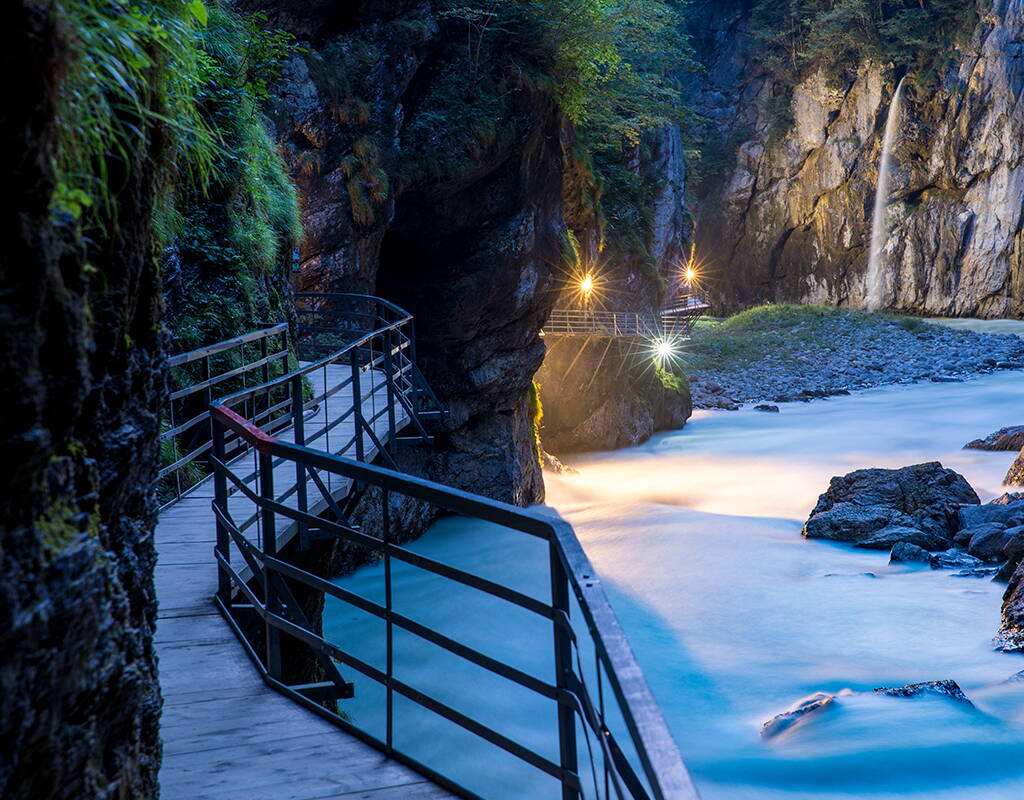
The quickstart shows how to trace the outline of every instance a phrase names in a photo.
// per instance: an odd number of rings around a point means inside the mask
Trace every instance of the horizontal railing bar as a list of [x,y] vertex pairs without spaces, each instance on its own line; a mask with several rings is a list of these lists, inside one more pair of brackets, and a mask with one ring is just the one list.
[[288,507],[276,501],[261,497],[247,486],[242,491],[262,508],[266,508],[289,519],[315,528],[326,529],[349,542],[403,561],[419,568],[500,598],[549,619],[554,615],[550,606],[532,597],[489,580],[412,552],[392,543],[388,543],[338,522],[323,519],[312,514]]
[[185,465],[204,453],[212,447],[212,441],[208,441],[195,449],[185,456],[158,471],[158,478],[161,478]]
[[210,378],[190,385],[182,389],[171,392],[169,398],[172,401],[194,394],[205,389],[210,388],[239,375],[252,371],[273,361],[289,354],[289,350],[286,349],[245,364],[241,366]]
[[343,350],[338,351],[325,358],[319,360],[273,380],[235,393],[220,399],[218,404],[230,407],[234,403],[252,396],[272,385],[309,374],[350,356],[352,349],[360,346],[389,330],[393,330],[406,324],[412,317],[408,317],[402,320],[392,323],[366,334],[361,338],[345,346]]
[[240,335],[227,340],[179,354],[170,357],[167,363],[169,367],[177,367],[233,348],[251,342],[286,332],[288,328],[288,323],[277,323],[271,327]]
[[160,439],[163,440],[178,435],[198,423],[210,419],[209,410],[207,409],[195,416],[188,421],[160,433]]
[[408,617],[392,610],[390,614],[386,608],[339,587],[332,583],[271,556],[260,553],[265,567],[269,566],[279,572],[312,588],[346,602],[383,620],[390,620],[393,624],[493,673],[553,700],[559,700],[559,691],[556,687],[435,631]]

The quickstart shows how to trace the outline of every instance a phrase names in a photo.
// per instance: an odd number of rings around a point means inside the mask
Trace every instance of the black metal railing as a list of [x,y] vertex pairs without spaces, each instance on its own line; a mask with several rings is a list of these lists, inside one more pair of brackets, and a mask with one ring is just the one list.
[[262,327],[257,330],[171,357],[168,361],[169,398],[163,416],[160,444],[163,464],[158,474],[161,500],[163,504],[171,503],[210,474],[205,463],[213,444],[209,408],[213,398],[250,384],[268,383],[275,377],[290,372],[287,322]]
[[[556,795],[567,799],[594,796],[683,800],[698,796],[592,567],[568,523],[432,482],[310,448],[267,434],[222,404],[214,404],[213,413],[217,454],[232,436],[247,441],[256,455],[256,481],[222,457],[215,457],[216,560],[220,571],[216,601],[268,684],[463,797],[483,796],[452,776],[441,763],[423,763],[396,741],[395,702],[398,697],[460,728],[556,782]],[[542,678],[394,609],[393,561],[469,589],[550,623],[546,635],[526,646],[553,650],[553,675]],[[547,600],[398,545],[390,517],[393,495],[429,504],[441,511],[491,523],[547,544]],[[495,722],[481,719],[407,681],[396,670],[398,632],[412,636],[549,702],[558,757],[550,757],[498,731]],[[384,564],[384,602],[376,602],[307,571],[281,550],[281,530],[299,533],[299,542],[329,537],[375,554]],[[312,589],[385,623],[385,663],[376,665],[328,637],[304,613],[296,597]],[[345,711],[344,699],[351,698],[356,675],[383,688],[385,723],[382,737],[355,723]],[[329,493],[330,477],[353,486],[375,488],[379,511],[371,517],[381,522],[373,534],[361,528]],[[283,675],[282,656],[284,636],[309,648],[326,679],[315,683],[289,684]],[[317,515],[311,495],[291,491],[313,483],[330,512]],[[595,660],[593,670],[583,670],[587,658]],[[612,720],[620,720],[622,730],[614,734]]]

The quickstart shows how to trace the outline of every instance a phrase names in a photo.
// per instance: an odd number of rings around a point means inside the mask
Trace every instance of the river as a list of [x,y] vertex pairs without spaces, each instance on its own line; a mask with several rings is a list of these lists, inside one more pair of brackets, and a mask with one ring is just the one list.
[[[546,476],[549,507],[571,522],[593,562],[705,800],[789,800],[918,797],[933,800],[1016,800],[1024,795],[1024,683],[1002,683],[1024,667],[1024,657],[992,651],[1003,586],[990,581],[888,562],[888,554],[802,539],[801,526],[831,477],[865,466],[894,467],[936,459],[963,474],[986,502],[1003,491],[1000,481],[1015,454],[962,450],[962,444],[1006,425],[1023,423],[1024,373],[1007,372],[966,381],[880,388],[816,402],[782,404],[778,415],[753,410],[696,412],[683,430],[660,435],[641,447],[571,459],[578,474]],[[547,630],[409,568],[396,570],[396,607],[540,676],[551,674],[547,649],[528,645]],[[466,710],[488,716],[506,733],[553,756],[548,707],[401,637],[396,667],[413,683]],[[546,563],[543,546],[496,527],[447,518],[433,527],[412,549],[543,596]],[[400,744],[425,759],[440,758],[450,770],[490,797],[548,797],[546,784],[530,781],[510,757],[486,755],[464,736],[406,709]],[[760,738],[760,725],[810,693],[851,689],[830,711],[771,741]],[[324,628],[340,641],[358,642],[368,659],[382,658],[371,621],[330,602]],[[956,679],[977,708],[938,698],[892,698],[863,693],[873,688],[940,679]],[[380,727],[379,694],[360,683],[350,714],[361,724]],[[371,566],[338,583],[379,600],[381,566]]]

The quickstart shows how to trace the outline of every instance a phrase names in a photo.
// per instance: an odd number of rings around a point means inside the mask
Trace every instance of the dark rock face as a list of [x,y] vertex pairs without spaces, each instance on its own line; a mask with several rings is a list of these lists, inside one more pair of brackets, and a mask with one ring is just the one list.
[[965,445],[964,449],[974,449],[1000,451],[1012,451],[1024,448],[1024,426],[1009,426],[1001,429],[990,434],[982,439],[973,440]]
[[937,461],[896,469],[865,469],[832,479],[828,491],[821,496],[803,530],[803,536],[852,543],[856,546],[878,549],[888,549],[898,542],[907,542],[932,551],[948,549],[958,526],[957,509],[960,504],[978,504],[980,499],[959,473],[943,468]]
[[1020,454],[1018,455],[1009,469],[1003,481],[1003,485],[1008,486],[1020,486],[1024,485],[1024,449],[1022,449]]
[[962,506],[957,513],[960,528],[968,529],[987,524],[997,524],[1006,527],[1015,525],[1024,524],[1024,501],[1014,501],[1007,503],[1001,503],[997,502],[975,505]]
[[914,544],[907,542],[897,542],[892,548],[890,555],[890,563],[907,563],[905,562],[931,564],[932,553]]
[[[711,120],[711,143],[701,149],[721,151],[698,197],[698,246],[712,263],[719,264],[727,278],[717,282],[717,299],[723,307],[779,300],[819,302],[864,307],[867,269],[872,208],[885,121],[895,89],[895,78],[880,65],[864,62],[851,80],[838,87],[817,72],[796,85],[788,111],[795,122],[781,134],[772,130],[770,108],[783,92],[764,68],[749,28],[749,3],[699,0],[698,51],[708,71],[696,98],[698,111]],[[892,234],[886,248],[885,303],[892,308],[941,315],[1018,316],[1024,307],[1019,240],[1022,230],[1019,202],[1023,149],[1020,145],[1024,121],[1016,106],[1024,81],[1019,46],[1024,18],[1023,0],[997,0],[991,3],[965,3],[964,14],[984,10],[971,38],[951,54],[954,63],[934,90],[908,85],[894,153],[893,200],[889,208]]]
[[1024,561],[1019,561],[1009,581],[1003,597],[1001,624],[999,631],[995,639],[995,645],[998,649],[1006,651],[1024,651]]
[[547,352],[543,366],[536,376],[544,411],[542,437],[545,447],[556,453],[603,450],[636,445],[646,440],[656,431],[682,428],[692,411],[689,393],[684,382],[675,387],[665,385],[656,373],[648,354],[640,352],[619,340],[550,335],[545,337]]
[[931,695],[948,698],[968,705],[973,707],[973,704],[954,680],[942,680],[940,681],[931,681],[906,685],[897,687],[884,687],[873,689],[874,693],[892,697],[915,697]]
[[156,144],[144,140],[111,182],[122,187],[116,199],[119,226],[107,236],[82,245],[70,221],[54,222],[48,208],[53,187],[54,101],[65,49],[49,3],[19,4],[4,16],[0,59],[12,74],[17,71],[0,124],[8,200],[17,207],[0,218],[0,320],[0,380],[6,401],[0,431],[5,456],[0,467],[0,654],[0,793],[5,799],[156,797],[160,750],[158,731],[160,700],[152,638],[156,607],[152,583],[154,506],[151,490],[157,464],[157,411],[162,403],[159,281],[152,257],[149,218],[154,183],[149,168]]
[[1024,525],[1011,528],[996,530],[991,529],[977,533],[971,538],[968,548],[968,552],[981,559],[994,562],[1002,562],[1009,557],[1008,553],[1015,553],[1024,547]]
[[816,715],[828,708],[833,706],[837,699],[835,695],[822,692],[818,692],[798,702],[790,709],[774,717],[763,725],[760,734],[762,738],[773,738],[792,728],[812,715]]

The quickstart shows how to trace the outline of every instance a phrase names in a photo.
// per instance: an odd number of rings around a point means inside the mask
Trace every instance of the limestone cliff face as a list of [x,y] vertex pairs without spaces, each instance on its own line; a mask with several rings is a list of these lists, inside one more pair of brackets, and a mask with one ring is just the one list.
[[[714,272],[714,298],[725,308],[765,301],[794,300],[864,307],[872,209],[884,126],[898,76],[881,64],[863,63],[850,83],[834,88],[820,75],[810,75],[794,90],[791,108],[794,125],[781,136],[773,136],[766,106],[781,92],[757,62],[743,3],[708,4],[700,43],[709,70],[698,97],[698,106],[712,121],[712,147],[719,149],[718,168],[705,178],[697,205],[697,243]],[[884,253],[884,297],[889,308],[915,313],[993,317],[1019,315],[1024,309],[1024,116],[1019,105],[1024,83],[1024,1],[995,0],[937,89],[920,90],[909,75],[895,145],[889,217],[892,232]]]
[[13,4],[2,17],[0,62],[22,76],[10,85],[9,105],[0,117],[0,135],[8,145],[0,157],[13,210],[0,218],[0,380],[6,408],[0,424],[0,486],[0,786],[0,796],[14,800],[53,798],[156,798],[160,751],[158,732],[160,698],[152,640],[156,609],[152,580],[154,507],[152,489],[157,464],[157,414],[162,402],[159,280],[151,250],[150,213],[154,182],[150,167],[157,154],[156,142],[143,141],[109,180],[121,190],[116,198],[117,230],[84,244],[70,219],[54,220],[49,207],[54,186],[56,87],[66,68],[67,45],[52,3]]

